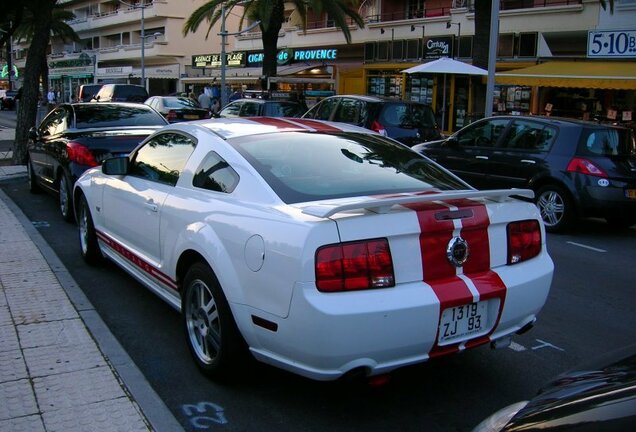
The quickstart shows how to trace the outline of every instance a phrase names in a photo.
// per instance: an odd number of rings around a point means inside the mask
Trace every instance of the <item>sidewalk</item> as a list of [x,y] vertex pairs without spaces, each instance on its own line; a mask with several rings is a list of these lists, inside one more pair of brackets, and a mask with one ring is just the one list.
[[[183,429],[111,333],[53,251],[17,206],[0,189],[0,431],[20,432],[86,431],[179,431]],[[25,166],[0,166],[0,183],[26,176]],[[0,159],[6,159],[6,153],[0,146]],[[6,128],[1,128],[0,134],[7,134]]]

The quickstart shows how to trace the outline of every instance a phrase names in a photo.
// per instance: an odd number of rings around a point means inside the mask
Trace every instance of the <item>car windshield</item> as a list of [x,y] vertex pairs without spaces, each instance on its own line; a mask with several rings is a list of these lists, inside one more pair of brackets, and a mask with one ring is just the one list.
[[620,129],[608,128],[606,129],[591,129],[584,136],[585,148],[587,152],[593,155],[610,156],[623,156],[636,154],[636,147],[634,135],[629,129]]
[[385,106],[380,115],[380,123],[386,126],[400,127],[407,126],[416,126],[422,128],[430,128],[435,127],[435,119],[431,109],[425,105],[400,103],[390,103]]
[[298,117],[305,113],[304,112],[299,105],[293,103],[277,102],[266,103],[266,109],[265,115],[269,116],[280,117]]
[[88,103],[75,106],[75,116],[76,128],[80,129],[91,128],[121,126],[144,126],[165,125],[166,122],[161,115],[153,111],[149,108],[132,106],[118,105],[92,104]]
[[433,190],[470,189],[467,185],[427,159],[403,146],[383,137],[369,134],[351,133],[328,134],[297,132],[289,132],[237,138],[230,142],[255,168],[284,202],[293,203],[354,196],[388,194]]
[[181,97],[164,97],[164,106],[168,108],[181,108],[185,107],[190,108],[200,108],[200,105],[192,99]]

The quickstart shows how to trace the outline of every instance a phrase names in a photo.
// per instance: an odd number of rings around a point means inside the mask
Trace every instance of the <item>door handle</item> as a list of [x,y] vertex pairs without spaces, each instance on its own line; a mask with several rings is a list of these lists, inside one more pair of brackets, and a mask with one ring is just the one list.
[[527,164],[536,164],[536,161],[532,160],[523,159],[519,161],[522,163]]
[[486,160],[490,159],[487,157],[489,156],[475,156],[475,159]]
[[151,202],[147,202],[144,204],[150,211],[155,212],[159,211],[158,210],[158,206],[155,203]]

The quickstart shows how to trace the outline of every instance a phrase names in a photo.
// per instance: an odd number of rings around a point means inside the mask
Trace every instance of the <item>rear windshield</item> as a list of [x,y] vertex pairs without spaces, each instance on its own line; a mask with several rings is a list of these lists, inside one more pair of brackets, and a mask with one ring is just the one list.
[[132,96],[138,96],[147,98],[148,94],[143,87],[131,86],[116,86],[115,89],[115,96],[119,98],[124,98]]
[[265,114],[263,114],[267,116],[280,117],[300,117],[304,112],[300,107],[300,106],[294,103],[278,102],[272,102],[270,103],[266,103],[265,108]]
[[436,124],[434,114],[429,106],[417,104],[392,103],[385,106],[380,115],[380,123],[386,126],[400,127],[407,126],[414,126],[422,128],[434,128]]
[[629,129],[608,128],[606,129],[590,129],[585,131],[583,135],[584,150],[587,154],[602,156],[619,156],[636,155],[636,146],[633,132]]
[[237,138],[229,140],[235,147],[255,168],[284,202],[291,203],[364,195],[372,195],[434,190],[469,189],[463,182],[417,153],[384,137],[370,134],[346,133],[331,134],[300,132],[288,132]]
[[199,104],[193,100],[189,98],[179,97],[164,97],[164,106],[170,108],[180,108],[184,107],[193,108],[200,108]]
[[147,107],[142,107],[116,105],[94,104],[88,103],[75,106],[75,121],[77,129],[105,127],[124,126],[146,126],[163,125],[167,124],[166,120],[161,115]]

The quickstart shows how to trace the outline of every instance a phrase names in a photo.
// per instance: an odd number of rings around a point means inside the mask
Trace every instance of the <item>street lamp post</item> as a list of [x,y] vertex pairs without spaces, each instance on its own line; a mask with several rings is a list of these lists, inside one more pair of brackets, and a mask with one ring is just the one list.
[[447,29],[451,28],[452,25],[457,25],[458,27],[458,40],[457,49],[456,58],[459,58],[460,56],[461,33],[461,23],[454,23],[448,22],[446,23],[446,27]]
[[141,28],[141,32],[140,36],[141,42],[141,77],[142,85],[147,89],[145,77],[145,43],[146,39],[145,30],[145,8],[148,6],[145,2],[145,0],[141,0],[140,5],[136,4],[132,4],[127,2],[123,0],[119,0],[119,2],[131,8],[136,9],[141,9],[141,18],[140,22]]
[[225,90],[226,74],[226,51],[227,37],[231,35],[239,35],[249,31],[260,24],[260,20],[255,22],[246,28],[240,31],[231,33],[227,32],[225,23],[226,19],[225,7],[225,3],[222,3],[221,8],[221,30],[218,34],[221,38],[221,107],[224,107],[228,101],[228,96]]

